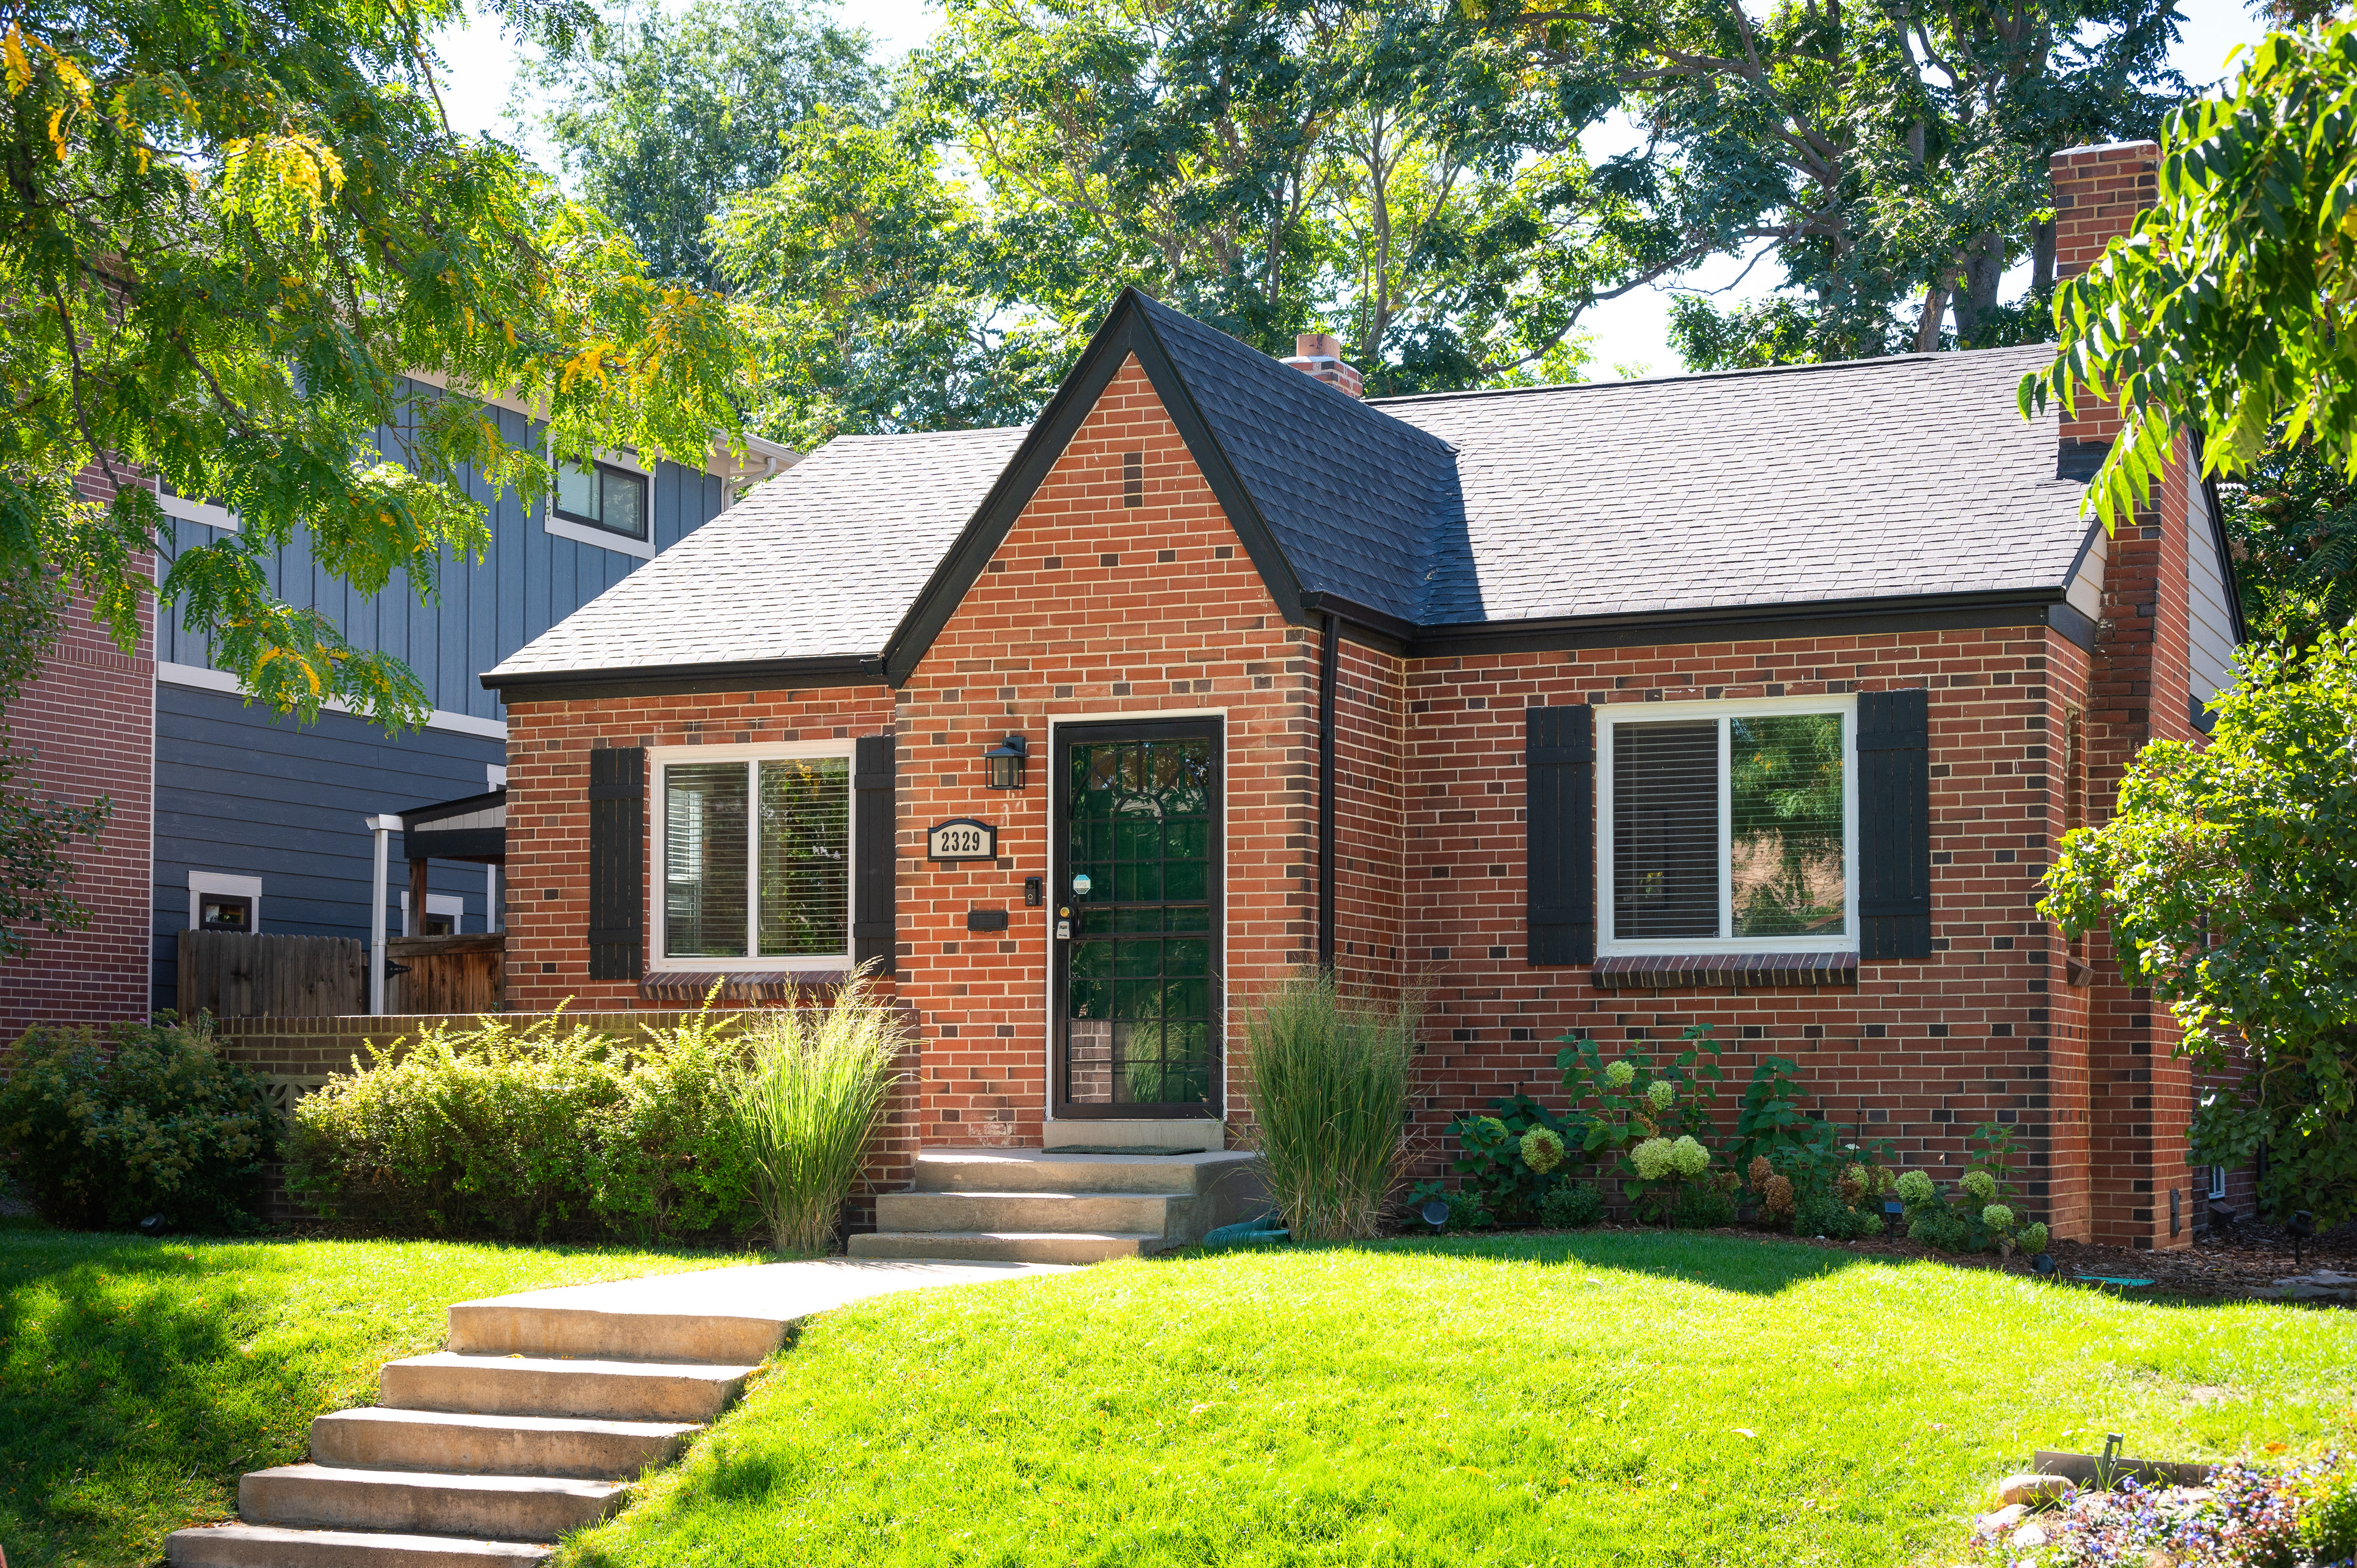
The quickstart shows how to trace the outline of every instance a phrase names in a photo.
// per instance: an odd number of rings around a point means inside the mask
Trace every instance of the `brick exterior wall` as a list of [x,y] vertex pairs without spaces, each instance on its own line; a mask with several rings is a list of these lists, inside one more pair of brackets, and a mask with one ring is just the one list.
[[[155,739],[153,605],[142,607],[140,637],[134,653],[126,657],[79,601],[66,606],[59,639],[38,676],[23,689],[6,716],[16,749],[33,759],[22,778],[35,797],[84,805],[103,795],[113,802],[113,814],[98,846],[78,838],[65,851],[76,869],[69,892],[91,913],[85,929],[55,934],[31,928],[32,952],[0,967],[0,1041],[12,1040],[35,1022],[94,1024],[147,1015],[149,1001],[149,942],[153,768]],[[94,470],[82,476],[79,488],[84,499],[104,501],[113,492]],[[134,571],[149,572],[153,563],[135,556]]]

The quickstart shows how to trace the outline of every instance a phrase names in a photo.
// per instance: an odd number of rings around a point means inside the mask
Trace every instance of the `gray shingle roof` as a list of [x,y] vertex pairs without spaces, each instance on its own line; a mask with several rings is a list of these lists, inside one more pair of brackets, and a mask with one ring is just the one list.
[[2051,349],[2033,346],[1652,381],[1377,402],[1371,406],[1439,437],[1455,449],[1458,493],[1436,511],[1427,593],[1413,619],[1430,625],[2060,586],[2086,530],[2077,511],[2083,485],[2055,478],[2058,416],[2024,423],[2014,402],[2019,376],[2050,361]]
[[[2013,388],[2050,352],[2036,347],[1639,381],[1361,402],[1139,295],[1107,321],[1143,323],[1303,590],[1327,594],[1425,628],[2062,587],[2083,536],[2079,482],[2055,478],[2058,418],[2019,419]],[[1009,429],[834,439],[528,645],[485,679],[575,676],[787,660],[880,657],[1017,456],[1028,431]]]
[[1164,306],[1146,301],[1145,311],[1204,419],[1306,589],[1329,593],[1408,621],[1415,619],[1425,586],[1427,526],[1449,491],[1450,451],[1446,442]]
[[748,495],[512,655],[492,673],[498,676],[641,670],[713,663],[876,654],[971,517],[1026,434],[1021,427],[918,435],[838,437]]

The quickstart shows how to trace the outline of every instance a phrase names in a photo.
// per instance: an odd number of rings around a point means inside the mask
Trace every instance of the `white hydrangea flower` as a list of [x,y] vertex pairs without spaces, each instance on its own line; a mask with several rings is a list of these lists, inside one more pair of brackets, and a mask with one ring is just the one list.
[[1631,1151],[1631,1157],[1641,1179],[1649,1181],[1663,1179],[1674,1167],[1674,1146],[1668,1138],[1655,1137],[1642,1141]]
[[1697,1176],[1706,1170],[1709,1163],[1708,1151],[1689,1134],[1676,1140],[1670,1151],[1671,1163],[1680,1175],[1688,1177]]
[[1658,1079],[1649,1085],[1646,1094],[1648,1100],[1656,1110],[1666,1111],[1675,1102],[1675,1086],[1666,1079]]
[[1636,1072],[1633,1063],[1624,1059],[1613,1061],[1606,1066],[1604,1075],[1607,1083],[1616,1089],[1627,1089],[1633,1080]]

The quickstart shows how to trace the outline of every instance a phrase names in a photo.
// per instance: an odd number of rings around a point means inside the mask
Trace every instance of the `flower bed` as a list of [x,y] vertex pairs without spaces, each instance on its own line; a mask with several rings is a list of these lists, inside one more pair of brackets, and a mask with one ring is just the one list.
[[2050,1509],[2014,1504],[1980,1518],[1975,1535],[1982,1560],[2021,1568],[2338,1568],[2357,1562],[2357,1455],[2328,1449],[2303,1460],[2269,1469],[2243,1461],[2221,1465],[2204,1486],[2152,1487],[2127,1478],[2110,1490],[2085,1489],[2067,1493]]

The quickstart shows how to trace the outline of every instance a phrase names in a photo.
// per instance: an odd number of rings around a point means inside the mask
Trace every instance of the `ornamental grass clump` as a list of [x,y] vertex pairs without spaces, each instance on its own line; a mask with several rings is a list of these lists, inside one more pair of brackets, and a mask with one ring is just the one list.
[[759,1015],[747,1032],[749,1059],[735,1106],[758,1202],[777,1251],[816,1251],[826,1249],[899,1078],[897,1060],[912,1041],[904,1012],[875,993],[871,965],[862,965],[824,1006],[778,1010]]
[[1245,1030],[1256,1149],[1262,1156],[1271,1199],[1297,1240],[1363,1239],[1375,1234],[1389,1190],[1398,1175],[1410,1095],[1415,1032],[1423,1009],[1422,997],[1411,992],[1393,1001],[1343,992],[1330,974],[1309,972],[1288,976],[1269,989],[1247,1015]]

